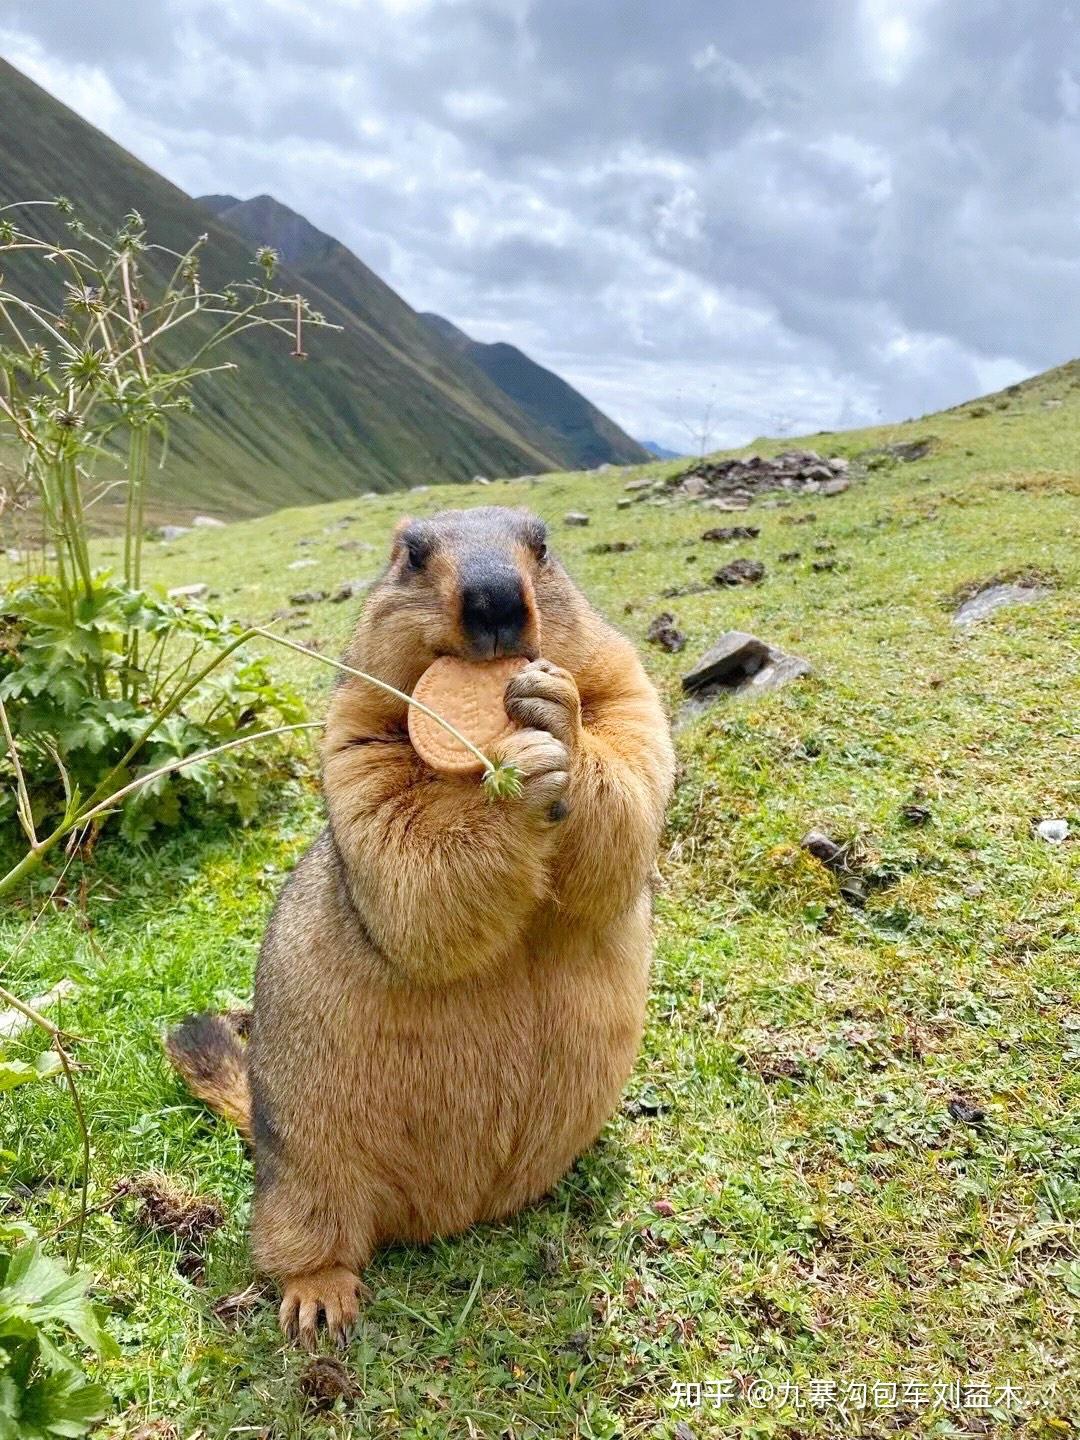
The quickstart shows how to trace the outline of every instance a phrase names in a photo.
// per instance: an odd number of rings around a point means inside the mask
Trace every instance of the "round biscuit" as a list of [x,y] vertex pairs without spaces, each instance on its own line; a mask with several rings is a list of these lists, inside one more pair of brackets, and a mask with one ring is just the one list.
[[[413,696],[445,719],[483,751],[515,728],[505,711],[503,697],[507,681],[528,663],[521,657],[509,657],[480,662],[445,655],[432,663],[415,684]],[[410,705],[408,715],[409,738],[415,750],[428,765],[443,773],[461,775],[479,772],[483,767],[480,761],[439,724],[421,711]]]

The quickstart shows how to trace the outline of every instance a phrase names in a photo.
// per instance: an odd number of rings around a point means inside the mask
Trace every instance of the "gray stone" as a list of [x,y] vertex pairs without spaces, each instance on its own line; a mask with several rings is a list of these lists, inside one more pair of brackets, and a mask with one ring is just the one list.
[[192,518],[192,526],[199,528],[224,528],[225,522],[217,518],[203,515],[199,515]]
[[998,609],[1006,606],[1036,602],[1046,598],[1051,593],[1048,588],[1034,585],[998,584],[986,588],[962,603],[953,615],[953,624],[963,626],[981,621]]
[[472,477],[472,483],[480,485],[488,485],[493,482],[488,477],[477,474]]
[[289,597],[291,605],[298,606],[304,606],[321,602],[327,599],[326,592],[321,590],[313,590],[300,592]]
[[332,603],[342,603],[351,599],[357,598],[367,590],[372,582],[358,579],[351,581],[343,582],[335,592],[329,597]]
[[839,476],[825,481],[820,485],[819,493],[824,496],[833,496],[846,492],[850,487],[850,481],[844,477]]
[[286,568],[290,570],[296,570],[313,566],[317,563],[315,559],[309,558],[301,558],[289,563]]
[[759,670],[769,657],[769,646],[758,638],[745,632],[731,631],[721,636],[694,667],[682,677],[682,689],[692,694],[714,685],[742,681]]
[[584,527],[589,525],[590,521],[590,517],[586,514],[579,512],[569,512],[564,517],[564,523],[568,526]]
[[158,532],[161,540],[166,543],[174,541],[191,532],[191,526],[173,525],[163,525]]
[[811,854],[829,868],[842,868],[844,863],[844,849],[821,830],[812,829],[802,838],[801,847]]
[[654,483],[653,477],[644,477],[627,482],[623,488],[628,492],[632,492],[641,491],[650,488]]
[[720,694],[743,695],[769,691],[811,673],[811,665],[801,658],[787,655],[748,633],[732,631],[722,636],[681,682],[690,698],[684,703],[677,720],[680,727],[704,711]]
[[1060,845],[1068,838],[1070,831],[1069,821],[1062,819],[1040,819],[1035,826],[1035,832],[1045,841],[1053,845]]
[[622,497],[617,500],[616,504],[616,508],[620,510],[627,509],[633,505],[633,499],[629,497]]
[[169,599],[181,601],[203,599],[209,592],[209,585],[203,581],[171,588],[166,592]]

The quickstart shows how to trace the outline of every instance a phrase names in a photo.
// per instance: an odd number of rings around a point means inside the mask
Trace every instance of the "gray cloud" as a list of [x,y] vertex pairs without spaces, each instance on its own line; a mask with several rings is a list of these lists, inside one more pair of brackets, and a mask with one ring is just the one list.
[[134,9],[115,0],[8,0],[0,50],[187,190],[273,193],[351,246],[417,307],[439,310],[481,338],[513,340],[566,375],[634,432],[680,444],[711,408],[715,444],[774,429],[828,427],[934,409],[1071,356],[1080,264],[1077,160],[1080,137],[1080,26],[1075,8],[1057,1],[839,0],[824,6],[789,0],[723,7],[703,0],[267,0],[167,0]]

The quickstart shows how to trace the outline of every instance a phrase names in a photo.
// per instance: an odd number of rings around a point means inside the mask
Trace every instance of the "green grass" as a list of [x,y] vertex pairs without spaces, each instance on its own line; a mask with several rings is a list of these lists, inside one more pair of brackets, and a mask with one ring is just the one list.
[[[1077,842],[1055,849],[1031,834],[1033,818],[1062,815],[1080,832],[1077,786],[1080,389],[1072,366],[999,398],[906,427],[810,440],[835,454],[925,433],[939,438],[927,460],[878,468],[840,497],[754,505],[760,540],[723,548],[698,541],[716,516],[687,505],[617,507],[626,473],[410,494],[417,512],[450,503],[526,503],[548,517],[557,549],[600,608],[639,642],[657,610],[673,609],[689,643],[682,657],[641,648],[673,708],[682,669],[723,629],[748,628],[813,662],[813,677],[751,702],[724,702],[679,733],[681,771],[663,857],[648,1035],[620,1115],[549,1199],[508,1224],[378,1256],[367,1275],[374,1295],[348,1357],[362,1394],[346,1413],[307,1411],[296,1381],[305,1361],[280,1347],[270,1301],[233,1332],[210,1314],[213,1300],[250,1282],[244,1231],[251,1173],[238,1138],[187,1098],[159,1055],[161,1029],[193,1007],[229,1005],[247,997],[262,927],[283,877],[321,823],[311,784],[277,796],[254,828],[174,838],[137,855],[103,843],[93,865],[69,870],[60,899],[7,971],[26,996],[67,975],[82,987],[63,1019],[81,1035],[82,1087],[93,1125],[93,1204],[123,1176],[155,1167],[226,1202],[230,1218],[212,1243],[205,1287],[181,1277],[171,1241],[137,1234],[125,1209],[90,1219],[87,1255],[125,1354],[104,1369],[121,1413],[111,1432],[132,1434],[146,1418],[172,1422],[181,1436],[604,1437],[1065,1434],[1080,1422],[1077,1346],[1080,1303],[1080,943],[1076,912]],[[164,585],[206,580],[228,612],[266,622],[294,593],[376,573],[401,502],[387,498],[288,511],[151,550],[150,573]],[[784,1403],[679,1410],[671,1383],[709,1380],[1012,1384],[1023,1398],[1011,1416],[903,1404],[851,1414]],[[18,1206],[46,1233],[74,1215],[78,1141],[63,1091],[42,1085],[2,1101],[0,1139]],[[951,597],[981,578],[1035,570],[1052,580],[1053,595],[960,632],[950,625]],[[864,866],[886,879],[861,910],[843,903],[834,878],[799,848],[811,825],[857,844]],[[769,572],[758,588],[661,598],[738,553],[761,557]],[[338,649],[357,606],[321,603],[292,635]],[[320,704],[330,672],[299,659],[294,673]],[[957,1095],[987,1113],[979,1126],[953,1119],[947,1103]],[[829,574],[810,570],[821,543],[842,563]],[[591,555],[598,541],[635,540],[632,553]],[[912,826],[901,812],[917,796],[932,818]],[[562,526],[567,509],[591,513],[587,530]],[[23,906],[2,924],[11,943],[29,912]]]

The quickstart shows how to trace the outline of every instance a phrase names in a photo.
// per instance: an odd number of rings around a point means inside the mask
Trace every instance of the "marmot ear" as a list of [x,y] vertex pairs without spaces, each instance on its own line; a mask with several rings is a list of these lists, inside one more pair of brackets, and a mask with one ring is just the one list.
[[415,518],[411,516],[404,516],[397,523],[394,528],[392,536],[392,550],[396,551],[400,548],[405,531],[415,523]]

